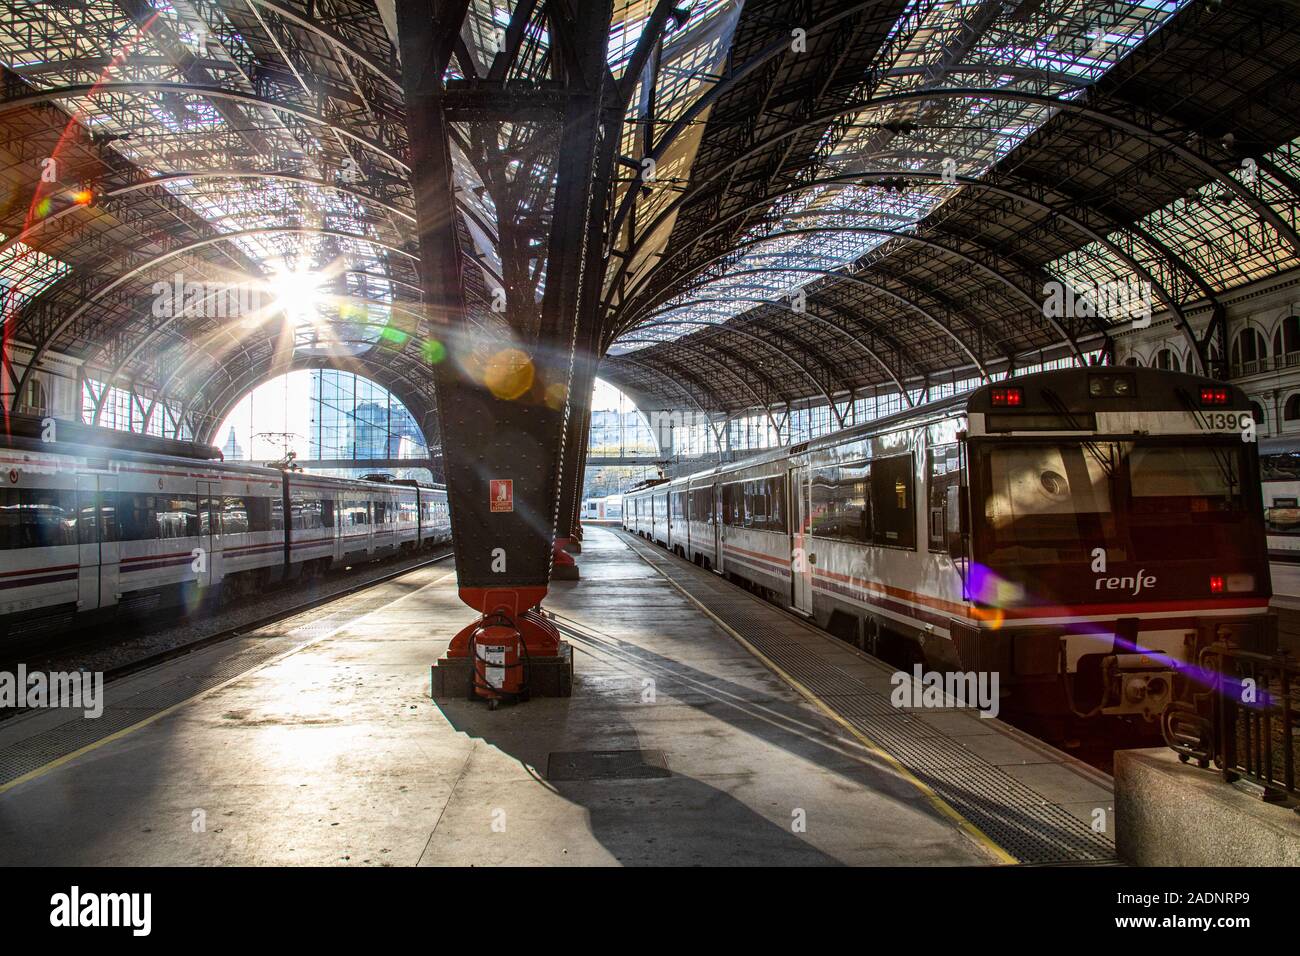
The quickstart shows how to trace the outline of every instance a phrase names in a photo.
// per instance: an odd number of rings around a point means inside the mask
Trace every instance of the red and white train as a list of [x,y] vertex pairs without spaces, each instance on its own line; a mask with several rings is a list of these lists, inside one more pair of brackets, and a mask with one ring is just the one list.
[[[409,482],[352,480],[126,448],[41,440],[9,434],[0,450],[0,636],[57,631],[97,618],[177,603],[197,608],[215,598],[255,593],[274,583],[314,577],[333,567],[343,567],[451,541],[446,489]],[[135,438],[135,447],[201,448]]]
[[738,463],[627,493],[623,527],[749,587],[854,644],[898,662],[922,663],[935,669],[998,672],[1001,691],[1027,710],[1076,716],[1139,715],[1153,720],[1194,679],[1198,648],[1224,636],[1263,651],[1276,642],[1254,430],[1245,393],[1223,382],[1156,369],[1094,367],[1030,374]]

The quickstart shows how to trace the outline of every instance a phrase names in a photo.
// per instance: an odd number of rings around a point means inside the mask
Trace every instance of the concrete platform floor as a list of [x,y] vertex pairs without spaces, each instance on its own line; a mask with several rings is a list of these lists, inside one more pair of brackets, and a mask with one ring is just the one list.
[[[280,656],[0,793],[0,864],[129,865],[853,864],[987,864],[996,858],[934,807],[911,782],[800,698],[610,531],[590,527],[584,541],[581,582],[554,584],[546,605],[571,627],[576,659],[575,695],[489,711],[481,704],[455,700],[438,707],[427,696],[429,666],[471,614],[458,600],[447,568],[428,569],[384,585],[384,602],[371,591],[363,613],[340,620]],[[656,778],[547,780],[548,761],[558,752],[661,751],[670,775]],[[173,662],[111,686],[109,713],[134,694],[219,665],[216,651]],[[0,747],[33,732],[54,717],[39,713],[0,726]]]

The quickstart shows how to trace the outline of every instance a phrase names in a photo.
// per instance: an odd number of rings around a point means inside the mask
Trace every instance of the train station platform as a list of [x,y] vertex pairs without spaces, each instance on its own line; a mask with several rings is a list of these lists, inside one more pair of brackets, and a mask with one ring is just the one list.
[[[546,605],[575,649],[574,697],[536,700],[491,712],[481,703],[429,699],[429,667],[472,613],[457,600],[450,566],[426,567],[330,605],[111,683],[98,721],[65,711],[33,712],[0,723],[0,864],[98,865],[887,864],[1107,863],[1114,859],[1110,779],[1003,724],[959,709],[895,709],[889,701],[891,669],[715,577],[620,531],[592,527],[584,539],[581,582],[556,582]],[[1094,833],[1095,810],[1103,809],[1108,833]]]

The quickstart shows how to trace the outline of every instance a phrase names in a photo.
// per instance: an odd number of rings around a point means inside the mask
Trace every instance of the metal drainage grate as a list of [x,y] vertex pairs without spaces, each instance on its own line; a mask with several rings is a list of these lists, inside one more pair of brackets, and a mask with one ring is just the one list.
[[659,750],[614,750],[600,751],[556,752],[549,755],[547,767],[547,779],[553,781],[571,781],[662,778],[671,776],[664,753]]
[[113,711],[109,709],[98,719],[77,718],[0,750],[0,785],[7,783],[129,726],[143,718],[135,711]]

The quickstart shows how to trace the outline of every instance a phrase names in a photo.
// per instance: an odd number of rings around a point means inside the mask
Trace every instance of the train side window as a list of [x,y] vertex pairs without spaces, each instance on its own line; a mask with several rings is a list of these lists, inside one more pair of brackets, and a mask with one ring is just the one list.
[[320,523],[322,527],[329,528],[334,528],[334,501],[330,498],[325,498],[320,500]]
[[75,491],[58,489],[5,489],[0,502],[0,512],[3,516],[0,526],[3,542],[0,546],[6,549],[46,547],[77,544],[76,509]]
[[916,545],[916,506],[914,498],[914,485],[912,455],[910,453],[876,460],[872,464],[870,485],[874,523],[874,543],[913,549]]
[[774,476],[768,480],[768,530],[784,533],[788,532],[788,526],[785,513],[785,501],[786,481],[785,476]]
[[157,537],[158,529],[155,519],[153,495],[124,492],[119,494],[116,512],[120,540],[125,541],[148,540]]
[[927,473],[929,518],[928,523],[928,550],[934,553],[950,553],[953,545],[951,528],[958,528],[957,536],[960,541],[958,515],[951,514],[950,499],[955,504],[953,489],[958,488],[960,480],[960,465],[959,444],[951,443],[932,448],[927,451]]
[[814,537],[842,539],[861,543],[872,541],[872,515],[869,491],[871,471],[871,462],[861,462],[835,467],[817,469],[812,475],[811,502],[812,511],[811,532]]
[[271,500],[267,498],[250,496],[245,498],[248,514],[248,531],[252,533],[265,532],[272,530],[271,506]]
[[23,548],[22,533],[22,512],[18,489],[4,487],[0,492],[0,549],[7,550]]
[[159,495],[154,498],[153,513],[157,532],[149,536],[161,539],[171,539],[197,536],[199,532],[199,522],[196,496],[179,495],[175,496]]
[[227,496],[222,499],[222,532],[228,534],[245,533],[250,530],[249,514],[245,498],[238,496]]

